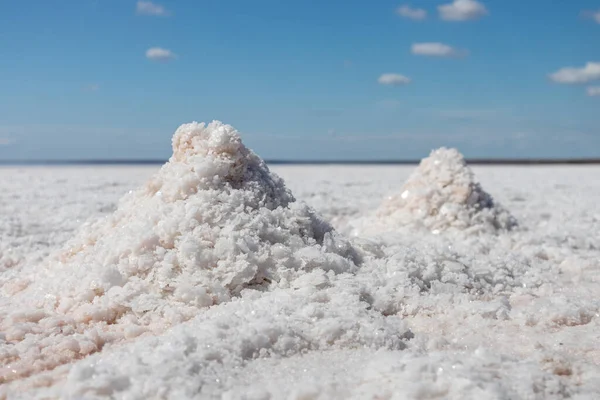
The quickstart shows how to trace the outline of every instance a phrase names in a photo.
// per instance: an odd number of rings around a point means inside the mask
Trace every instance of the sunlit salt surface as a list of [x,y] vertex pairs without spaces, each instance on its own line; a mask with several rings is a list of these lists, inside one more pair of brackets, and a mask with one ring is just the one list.
[[472,234],[483,231],[510,230],[518,224],[515,218],[489,195],[475,179],[474,175],[461,154],[455,149],[440,148],[431,152],[430,156],[424,159],[403,185],[398,194],[392,195],[384,200],[373,216],[357,222],[356,236],[390,230],[409,229],[426,229],[435,234],[450,231],[462,230]]
[[[397,398],[596,399],[600,394],[599,300],[600,284],[600,167],[477,167],[471,174],[452,150],[445,150],[446,172],[411,167],[289,166],[272,168],[286,183],[269,171],[261,160],[243,146],[233,128],[215,122],[207,126],[184,124],[174,136],[174,156],[157,174],[157,167],[0,168],[2,214],[0,224],[0,398],[155,398],[296,399]],[[438,220],[439,213],[420,225],[416,217],[401,222],[389,215],[390,224],[374,225],[356,236],[356,227],[376,217],[390,197],[404,200],[401,194],[420,177],[417,194],[429,184],[436,208],[451,203],[468,207],[451,214],[454,219]],[[493,195],[493,207],[471,207],[470,196],[452,197],[438,187],[440,173],[457,187]],[[508,230],[493,222],[515,220]]]

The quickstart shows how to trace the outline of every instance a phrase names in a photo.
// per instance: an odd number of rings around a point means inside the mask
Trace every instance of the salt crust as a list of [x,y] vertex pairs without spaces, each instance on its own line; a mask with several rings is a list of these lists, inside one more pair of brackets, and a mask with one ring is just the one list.
[[432,151],[429,157],[423,159],[417,168],[402,187],[399,194],[391,196],[384,201],[371,219],[363,222],[365,226],[361,232],[396,228],[408,226],[412,229],[426,229],[436,234],[446,231],[465,231],[469,233],[490,232],[513,229],[517,225],[516,220],[509,212],[494,202],[491,196],[481,188],[461,154],[455,149],[440,148]]
[[[565,256],[563,243],[545,243],[544,247],[512,238],[499,207],[489,204],[478,185],[465,185],[481,197],[483,206],[442,191],[437,205],[454,201],[468,209],[456,213],[465,225],[444,222],[420,227],[441,227],[441,235],[404,235],[419,225],[417,216],[401,227],[380,225],[378,229],[397,231],[382,237],[343,239],[307,207],[295,203],[283,184],[246,148],[212,136],[232,128],[214,122],[207,127],[183,125],[174,138],[174,156],[146,187],[125,197],[114,216],[87,227],[40,274],[39,268],[23,269],[3,290],[12,300],[2,299],[1,312],[15,306],[14,299],[25,303],[24,312],[9,312],[8,328],[31,329],[24,339],[0,337],[0,352],[10,384],[0,386],[0,394],[14,398],[187,398],[195,396],[210,398],[431,398],[565,398],[578,394],[571,384],[584,385],[579,398],[600,389],[593,386],[595,369],[585,362],[595,355],[592,336],[578,337],[580,353],[562,354],[545,349],[526,363],[518,360],[536,346],[549,346],[546,332],[569,326],[555,334],[567,345],[572,329],[594,330],[598,319],[599,302],[588,302],[594,288],[580,285],[576,296],[550,284],[558,279],[578,279],[587,261]],[[190,215],[185,212],[172,213],[175,204],[189,202],[206,192],[201,202],[217,203],[214,198],[231,200],[239,189],[244,191],[240,204],[255,204],[260,216],[282,213],[260,225],[249,217],[227,233],[237,239],[256,236],[275,264],[246,263],[257,266],[252,276],[233,268],[242,253],[236,240],[224,249],[228,265],[212,264],[213,275],[196,272],[205,260],[180,257],[182,240],[173,240],[181,270],[157,276],[139,269],[140,254],[156,253],[146,244],[156,228],[145,222],[148,215],[162,221],[172,214],[179,232],[195,231],[186,225],[199,214],[213,227],[240,218],[231,210],[226,219],[204,217],[208,206]],[[221,171],[218,179],[193,181],[186,169],[168,166],[197,157],[194,166],[214,157],[209,169]],[[105,309],[126,310],[112,320],[75,320],[71,313],[89,303],[102,316]],[[34,300],[45,292],[62,294],[66,290],[75,306],[64,312]],[[273,247],[294,241],[266,235],[264,225],[284,230],[283,237],[299,237],[300,244],[284,257],[275,258]],[[104,261],[125,253],[114,265],[122,280],[95,273],[102,263],[90,261],[101,248]],[[484,349],[492,331],[500,335],[529,335],[517,341],[495,342],[497,352],[515,357],[499,356]],[[206,291],[181,300],[169,285],[184,286],[189,280]],[[72,291],[99,281],[103,290],[90,300],[78,300]],[[47,334],[40,322],[48,318],[71,319],[63,328]],[[80,350],[89,338],[98,339],[103,352],[87,357]],[[266,174],[243,172],[254,169],[231,162],[232,169],[222,165],[237,156]],[[301,367],[322,371],[305,379],[298,376]],[[327,365],[330,361],[351,369],[342,374]],[[121,229],[122,245],[111,237],[115,229]],[[414,337],[403,321],[407,320],[420,333]],[[219,306],[209,307],[198,299],[209,298]],[[90,267],[72,280],[82,264]],[[465,177],[464,164],[453,173]],[[134,308],[139,304],[152,304],[154,309]],[[132,288],[130,297],[116,295]],[[427,183],[438,189],[439,178]],[[448,232],[461,232],[460,240],[455,237]],[[442,332],[453,326],[447,339]],[[474,183],[472,178],[452,181]],[[158,247],[165,248],[158,232]],[[223,279],[229,273],[239,279]],[[169,180],[177,175],[181,184]],[[39,372],[63,364],[49,372]]]
[[133,338],[149,331],[156,334],[195,316],[200,309],[229,301],[246,289],[267,291],[277,287],[288,288],[311,271],[337,274],[356,272],[359,257],[353,248],[307,206],[296,202],[280,178],[270,172],[262,160],[243,145],[237,132],[230,126],[215,121],[207,125],[195,123],[182,125],[173,136],[173,156],[145,186],[125,196],[114,213],[108,217],[88,225],[50,262],[35,270],[35,275],[4,284],[0,319],[3,341],[0,350],[0,380],[8,381],[63,364],[99,351],[107,344]]

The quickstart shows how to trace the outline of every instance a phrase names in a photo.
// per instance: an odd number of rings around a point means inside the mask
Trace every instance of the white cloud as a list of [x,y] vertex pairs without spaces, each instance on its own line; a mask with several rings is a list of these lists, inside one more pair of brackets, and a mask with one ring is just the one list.
[[445,4],[438,7],[440,18],[447,21],[464,21],[478,19],[490,13],[483,4],[475,0],[453,0],[453,2],[449,4]]
[[149,49],[146,51],[146,58],[147,58],[154,61],[168,61],[172,59],[176,58],[176,56],[171,50],[165,49],[158,47],[154,47]]
[[596,11],[584,11],[580,14],[585,18],[589,18],[593,20],[597,23],[600,24],[600,10]]
[[469,54],[464,50],[459,50],[445,44],[437,42],[430,42],[428,43],[417,43],[413,44],[411,48],[411,52],[416,55],[430,56],[441,57],[457,57]]
[[396,9],[396,13],[401,16],[407,18],[418,21],[426,19],[427,15],[427,11],[423,9],[415,8],[410,7],[412,6],[406,5],[402,5]]
[[154,3],[150,1],[138,1],[136,7],[136,12],[138,15],[159,16],[167,16],[171,14],[167,10],[163,6]]
[[583,68],[569,67],[563,68],[549,75],[550,79],[557,83],[566,84],[571,84],[584,83],[600,79],[600,62],[588,62]]
[[594,87],[588,87],[587,90],[587,94],[590,96],[600,96],[600,86],[596,86]]
[[399,74],[391,73],[386,73],[381,75],[378,79],[378,83],[385,85],[396,86],[405,85],[411,82],[411,80],[407,77],[403,75]]

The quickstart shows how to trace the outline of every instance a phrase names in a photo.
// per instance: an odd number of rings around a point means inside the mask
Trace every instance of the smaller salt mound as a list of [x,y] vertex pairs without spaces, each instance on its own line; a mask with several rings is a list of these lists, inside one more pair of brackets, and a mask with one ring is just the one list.
[[461,154],[455,149],[440,148],[431,152],[429,157],[425,158],[403,186],[399,195],[393,196],[383,202],[376,214],[379,224],[389,227],[414,226],[423,227],[435,233],[453,229],[468,231],[485,231],[508,230],[516,226],[516,220],[504,209],[493,201],[492,197],[481,188],[480,184],[475,181],[474,176]]
[[307,272],[319,269],[339,273],[355,271],[357,258],[352,247],[308,207],[297,203],[280,178],[269,171],[264,161],[243,145],[236,130],[215,120],[208,125],[195,123],[182,125],[173,136],[173,156],[145,186],[124,196],[114,214],[97,222],[84,226],[80,234],[67,244],[56,260],[26,271],[0,288],[0,383],[13,380],[81,358],[102,349],[105,345],[136,337],[147,332],[158,334],[197,315],[200,309],[229,301],[248,288],[262,291],[289,287],[290,283]]

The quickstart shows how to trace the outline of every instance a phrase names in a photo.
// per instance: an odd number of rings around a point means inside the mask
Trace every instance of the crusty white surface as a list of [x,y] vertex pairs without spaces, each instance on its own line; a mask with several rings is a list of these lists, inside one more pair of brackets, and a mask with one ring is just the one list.
[[390,196],[384,200],[372,217],[364,219],[357,229],[356,235],[385,231],[395,231],[401,229],[425,229],[435,234],[447,231],[466,231],[470,234],[482,232],[493,233],[498,230],[511,230],[517,225],[516,219],[486,192],[477,181],[473,173],[461,154],[455,149],[440,148],[432,151],[430,155],[422,160],[419,165],[400,189],[400,193]]
[[243,145],[238,134],[231,126],[214,122],[207,125],[194,123],[182,125],[173,136],[173,157],[146,184],[122,197],[115,212],[97,221],[84,225],[80,232],[59,251],[38,265],[26,265],[2,286],[0,301],[0,328],[5,342],[0,344],[0,380],[9,382],[83,358],[109,345],[131,340],[145,333],[158,334],[196,316],[201,309],[237,299],[245,289],[268,293],[277,288],[289,289],[313,271],[327,286],[328,274],[354,273],[358,268],[359,256],[346,239],[339,235],[307,206],[295,201],[281,179],[270,172],[262,160]]
[[[65,341],[65,337],[97,344],[86,323],[73,323],[75,333],[42,331],[36,334],[65,346],[59,367],[42,373],[43,365],[0,385],[0,394],[9,398],[93,398],[97,397],[144,398],[399,398],[597,398],[600,394],[599,308],[600,276],[600,167],[568,166],[563,167],[474,167],[474,176],[481,186],[520,222],[515,230],[449,233],[403,228],[351,238],[352,247],[360,257],[340,270],[325,271],[330,260],[313,253],[316,266],[307,270],[290,268],[297,273],[284,284],[232,289],[228,298],[207,309],[204,303],[166,297],[156,301],[171,313],[156,313],[148,330],[132,329],[141,323],[122,317],[96,350],[74,356],[77,343]],[[52,279],[42,270],[49,261],[42,258],[54,251],[53,261],[86,219],[110,215],[117,207],[120,196],[145,183],[159,168],[151,167],[5,167],[0,169],[0,281],[3,296],[1,313],[14,314],[21,280]],[[341,233],[350,236],[355,222],[373,214],[385,198],[398,192],[415,167],[405,166],[276,166],[271,169],[280,175],[299,201],[305,201]],[[49,293],[62,295],[61,289],[87,289],[86,273],[75,283],[65,279],[42,286],[49,291],[18,300],[26,308]],[[39,341],[6,337],[5,329],[0,337],[2,365],[10,377],[10,352],[19,346],[39,346]],[[118,241],[127,247],[140,238],[139,232]],[[38,315],[27,314],[21,320],[35,326]],[[147,209],[159,215],[156,203]],[[166,322],[173,314],[181,316]]]

